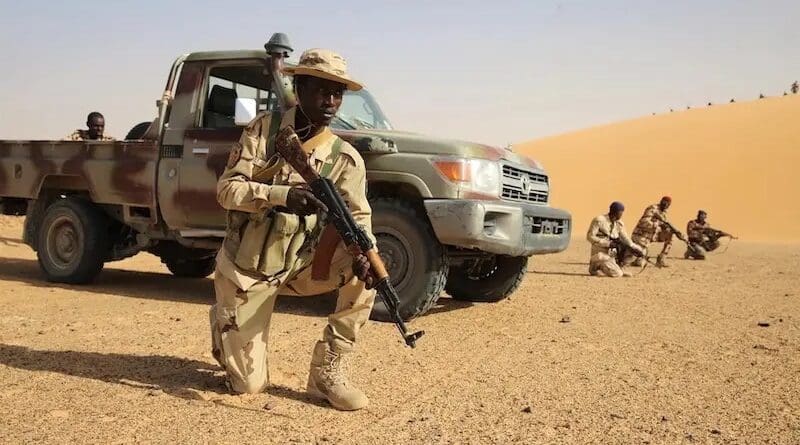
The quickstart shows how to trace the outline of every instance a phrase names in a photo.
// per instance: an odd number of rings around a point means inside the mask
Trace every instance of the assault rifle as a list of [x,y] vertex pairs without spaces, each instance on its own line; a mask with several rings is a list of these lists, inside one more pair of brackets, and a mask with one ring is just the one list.
[[[275,147],[280,156],[301,175],[316,197],[328,207],[327,220],[329,225],[323,233],[319,244],[332,245],[339,244],[327,242],[337,233],[353,257],[364,254],[370,262],[370,270],[376,283],[374,287],[386,306],[390,315],[407,345],[414,348],[417,339],[424,335],[424,330],[409,334],[406,326],[399,312],[399,298],[389,279],[388,272],[375,247],[364,229],[356,223],[346,204],[330,179],[320,176],[309,164],[308,157],[302,149],[299,139],[291,127],[285,127],[275,137]],[[292,90],[291,85],[283,74],[284,61],[293,50],[286,35],[282,33],[275,33],[265,45],[267,57],[265,61],[266,71],[271,77],[272,85],[280,107],[284,112],[298,104]],[[312,264],[312,276],[316,274]],[[328,230],[332,226],[336,231]]]
[[610,244],[609,248],[609,252],[615,252],[614,258],[618,265],[622,266],[628,253],[638,258],[643,258],[646,263],[653,264],[652,260],[644,253],[626,244],[620,239],[607,236],[607,234],[601,232],[601,235],[605,235],[605,237],[609,239]]
[[688,249],[695,253],[699,253],[692,243],[690,243],[680,230],[674,227],[671,223],[666,220],[662,218],[658,218],[665,227],[669,230],[680,240],[686,244]]
[[278,132],[275,141],[276,150],[292,168],[298,172],[309,186],[314,195],[328,207],[327,218],[328,224],[333,226],[350,253],[355,257],[363,254],[368,258],[370,265],[370,270],[376,284],[374,286],[378,295],[383,301],[407,345],[413,348],[417,339],[424,335],[424,330],[409,334],[406,326],[398,311],[399,301],[398,296],[390,281],[388,273],[372,241],[365,230],[357,224],[343,199],[329,178],[320,176],[310,165],[308,158],[302,148],[300,140],[291,127],[285,127]]
[[723,237],[728,237],[732,239],[737,239],[739,238],[721,230],[710,228],[704,228],[703,231],[704,234],[709,237],[710,240],[715,241]]

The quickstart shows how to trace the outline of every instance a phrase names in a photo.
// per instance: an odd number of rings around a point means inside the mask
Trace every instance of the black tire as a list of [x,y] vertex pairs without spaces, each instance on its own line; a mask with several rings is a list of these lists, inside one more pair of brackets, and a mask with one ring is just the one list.
[[142,138],[146,133],[152,122],[148,121],[149,122],[142,122],[134,126],[126,135],[125,140],[137,140]]
[[480,302],[495,302],[503,300],[512,294],[520,285],[527,270],[528,257],[516,257],[495,255],[478,266],[476,271],[474,260],[465,262],[450,269],[446,290],[449,295],[457,300]]
[[211,257],[198,259],[184,259],[174,258],[166,259],[162,258],[162,261],[173,275],[177,277],[188,278],[204,278],[210,275],[215,270],[215,257]]
[[[409,320],[427,312],[438,299],[445,285],[449,268],[445,249],[438,241],[425,215],[403,200],[384,197],[379,197],[371,201],[373,232],[377,240],[377,247],[390,275],[392,283],[400,297],[399,311],[403,320]],[[378,297],[373,308],[371,319],[383,321],[391,321],[387,308]]]
[[109,249],[109,218],[99,209],[89,202],[76,198],[64,198],[56,201],[46,208],[43,218],[38,226],[37,245],[38,262],[48,281],[73,284],[84,284],[93,281],[102,269]]

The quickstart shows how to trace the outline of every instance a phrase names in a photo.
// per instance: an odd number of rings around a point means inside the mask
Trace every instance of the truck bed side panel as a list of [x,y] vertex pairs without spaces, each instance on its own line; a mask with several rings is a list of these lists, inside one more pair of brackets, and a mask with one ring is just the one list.
[[55,186],[68,189],[87,190],[94,202],[106,204],[118,204],[156,208],[155,177],[158,158],[158,150],[153,142],[83,142],[61,141],[0,141],[0,197],[35,199],[43,187]]

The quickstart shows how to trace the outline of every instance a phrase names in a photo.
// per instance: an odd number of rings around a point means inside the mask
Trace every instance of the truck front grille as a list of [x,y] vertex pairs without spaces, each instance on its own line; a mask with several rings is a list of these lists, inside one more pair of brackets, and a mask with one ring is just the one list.
[[546,175],[528,171],[509,165],[503,165],[502,170],[503,176],[502,199],[511,201],[544,204],[548,203],[548,194],[547,190],[548,178]]
[[527,217],[531,227],[531,233],[535,234],[554,235],[561,235],[569,230],[569,220],[562,219],[535,217]]
[[515,167],[510,165],[503,165],[503,174],[504,178],[518,179],[522,177],[522,175],[527,175],[533,182],[548,183],[548,177],[545,175],[526,171]]

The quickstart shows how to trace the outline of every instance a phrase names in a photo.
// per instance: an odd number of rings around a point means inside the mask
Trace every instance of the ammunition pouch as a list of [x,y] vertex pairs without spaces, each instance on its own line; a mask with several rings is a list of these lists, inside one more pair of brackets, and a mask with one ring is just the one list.
[[235,265],[243,271],[254,273],[269,277],[281,274],[292,269],[308,237],[312,234],[317,223],[317,215],[301,216],[276,209],[260,213],[229,212],[228,221],[228,233],[225,247]]

